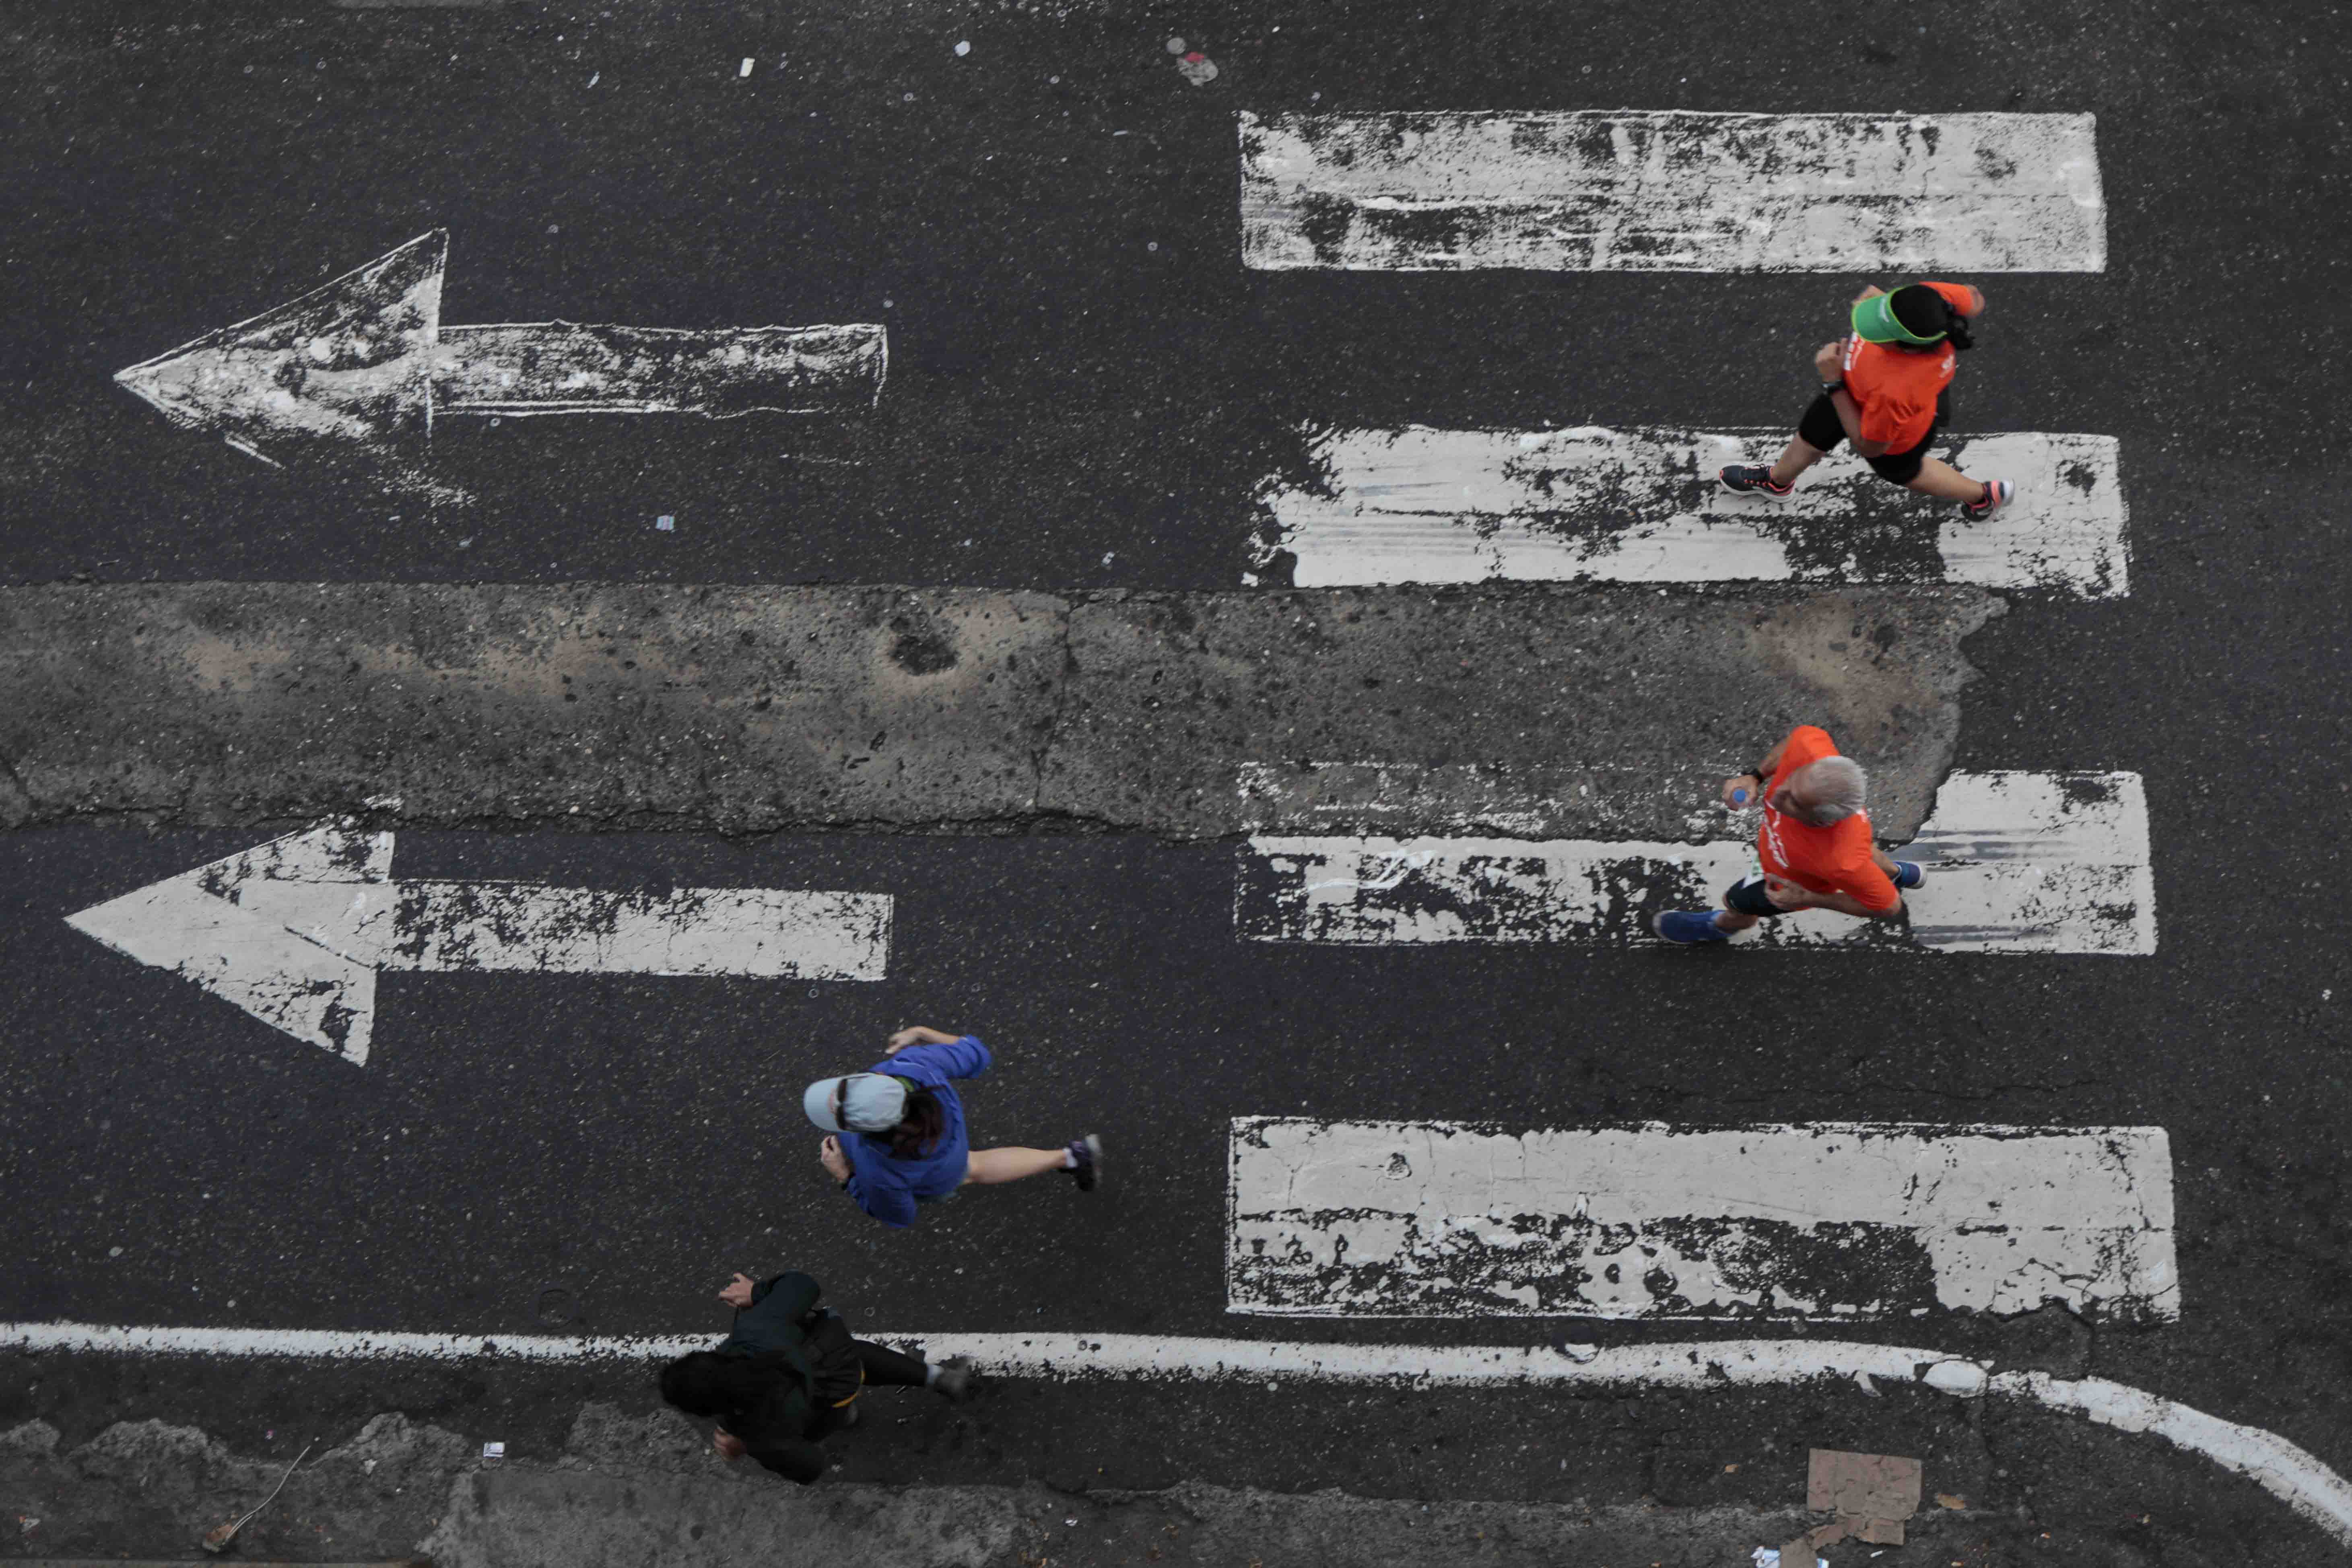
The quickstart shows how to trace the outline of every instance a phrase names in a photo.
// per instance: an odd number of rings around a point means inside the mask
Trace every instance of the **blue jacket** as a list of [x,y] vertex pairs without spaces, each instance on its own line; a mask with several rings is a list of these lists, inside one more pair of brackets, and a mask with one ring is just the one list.
[[945,1198],[963,1184],[970,1149],[963,1107],[950,1080],[979,1076],[992,1064],[992,1055],[978,1037],[967,1035],[947,1045],[916,1045],[873,1065],[867,1071],[896,1076],[930,1090],[942,1104],[946,1123],[944,1134],[931,1149],[911,1159],[893,1156],[889,1134],[855,1132],[844,1135],[841,1145],[853,1169],[847,1189],[863,1209],[887,1225],[902,1228],[915,1222],[918,1200]]

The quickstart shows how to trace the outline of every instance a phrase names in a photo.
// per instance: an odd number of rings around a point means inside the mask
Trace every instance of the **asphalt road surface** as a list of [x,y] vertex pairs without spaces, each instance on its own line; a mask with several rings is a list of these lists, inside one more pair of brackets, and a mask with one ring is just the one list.
[[[2352,998],[2336,938],[2350,755],[2340,544],[2349,197],[2342,6],[20,6],[1,26],[16,89],[0,112],[0,710],[58,670],[140,658],[142,584],[988,588],[1183,605],[1286,591],[1274,496],[1332,479],[1333,430],[1780,427],[1813,384],[1809,361],[1859,285],[1904,268],[1275,270],[1243,266],[1236,115],[1490,110],[2095,116],[2103,265],[1966,273],[1993,301],[1954,394],[1958,430],[2112,437],[2128,583],[2094,592],[1940,570],[1917,528],[1805,557],[1798,603],[1873,579],[1924,606],[1991,588],[2006,611],[1960,644],[1976,675],[1955,698],[1933,637],[1877,645],[1902,774],[2131,774],[2153,896],[2135,906],[2152,950],[1687,952],[1641,942],[1619,916],[1593,941],[1267,941],[1250,925],[1247,815],[934,805],[925,769],[965,764],[911,742],[853,805],[790,796],[757,834],[712,835],[725,759],[652,781],[617,818],[591,799],[593,750],[522,767],[422,704],[394,737],[517,803],[439,810],[399,829],[390,875],[669,899],[677,889],[766,889],[887,895],[887,959],[877,977],[530,971],[468,951],[370,973],[372,1038],[363,1062],[68,924],[68,918],[342,811],[397,828],[401,805],[338,773],[331,798],[286,784],[294,739],[210,758],[204,790],[89,805],[107,692],[85,726],[44,709],[41,768],[82,746],[70,797],[0,755],[0,1432],[45,1422],[60,1454],[120,1422],[191,1426],[245,1462],[345,1443],[373,1416],[506,1443],[514,1466],[579,1453],[583,1409],[636,1422],[656,1409],[643,1361],[368,1357],[347,1336],[389,1331],[552,1341],[721,1332],[731,1271],[807,1268],[860,1330],[956,1336],[1140,1336],[1176,1365],[1207,1339],[1345,1346],[1339,1360],[1760,1340],[1912,1347],[2001,1373],[2105,1379],[2299,1449],[2262,1477],[2150,1433],[2096,1424],[2047,1399],[1836,1378],[1740,1386],[1567,1373],[1482,1388],[1348,1375],[999,1374],[979,1403],[908,1408],[835,1444],[836,1481],[1042,1496],[1044,1535],[936,1561],[1146,1562],[1119,1495],[1189,1486],[1263,1493],[1233,1550],[1265,1562],[1380,1561],[1402,1527],[1381,1508],[1558,1509],[1630,1533],[1544,1541],[1542,1561],[1742,1563],[1801,1500],[1809,1447],[1919,1457],[1938,1508],[1882,1562],[2311,1564],[2352,1554]],[[2034,1310],[1974,1310],[1920,1284],[1899,1311],[1401,1314],[1235,1311],[1235,1118],[1442,1122],[1515,1135],[1648,1125],[2162,1129],[2177,1292],[2160,1310],[2061,1278]],[[115,373],[447,230],[446,327],[533,321],[729,331],[871,323],[889,359],[871,407],[730,417],[633,411],[438,416],[246,449],[131,394]],[[1232,767],[1507,765],[1475,831],[1592,837],[1580,807],[1513,797],[1539,756],[1604,768],[1585,733],[1696,767],[1741,761],[1800,713],[1709,712],[1738,653],[1635,647],[1562,679],[1539,721],[1510,734],[1421,682],[1375,755],[1307,754],[1279,692],[1251,698],[1259,726]],[[866,1066],[893,1028],[925,1024],[981,1035],[999,1055],[968,1088],[975,1142],[1050,1144],[1099,1131],[1111,1151],[1100,1191],[1055,1175],[930,1207],[890,1231],[836,1193],[797,1106],[807,1080]],[[73,1490],[33,1437],[0,1458],[0,1554],[177,1555],[229,1510],[125,1501],[132,1480],[74,1459]],[[1735,582],[1365,586],[1400,605],[1465,606],[1464,670],[1506,665],[1567,616],[1658,625],[1759,619]],[[1457,837],[1468,818],[1383,774],[1327,830]],[[638,723],[697,724],[730,697],[683,664],[643,671]],[[351,1502],[338,1551],[407,1552],[448,1510]],[[22,1349],[54,1324],[218,1331],[172,1352]],[[510,649],[477,662],[467,689],[562,689],[574,666]],[[1137,736],[1183,720],[1184,680],[1113,699]],[[1773,646],[1783,689],[1843,690],[1836,658]],[[138,627],[86,650],[48,631],[80,597],[92,626]],[[250,699],[235,660],[188,678],[226,711]],[[1171,670],[1240,668],[1248,649],[1173,647]],[[1453,1550],[1536,1561],[1535,1525]],[[1307,1493],[1361,1510],[1286,1537]],[[1475,936],[1521,917],[1420,903]],[[473,1476],[469,1518],[527,1509]],[[1612,526],[1609,496],[1562,502],[1580,525]],[[262,1544],[318,1561],[325,1526]],[[877,616],[908,680],[937,673]],[[193,951],[213,974],[243,949],[232,934]],[[1192,86],[1169,39],[1217,67]]]

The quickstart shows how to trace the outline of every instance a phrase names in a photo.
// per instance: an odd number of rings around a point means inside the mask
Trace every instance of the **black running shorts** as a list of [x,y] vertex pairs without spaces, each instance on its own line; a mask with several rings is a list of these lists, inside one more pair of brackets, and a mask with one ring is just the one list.
[[[1891,451],[1865,460],[1883,479],[1903,486],[1917,476],[1929,447],[1937,438],[1948,417],[1948,390],[1939,395],[1936,416],[1927,435],[1914,447],[1899,452]],[[1823,392],[1808,406],[1799,425],[1798,435],[1807,443],[1825,452],[1833,449],[1844,439],[1844,430],[1830,395]]]
[[1753,875],[1741,879],[1726,891],[1723,900],[1726,908],[1737,912],[1769,919],[1775,918],[1786,912],[1773,905],[1767,895],[1765,880],[1761,875]]

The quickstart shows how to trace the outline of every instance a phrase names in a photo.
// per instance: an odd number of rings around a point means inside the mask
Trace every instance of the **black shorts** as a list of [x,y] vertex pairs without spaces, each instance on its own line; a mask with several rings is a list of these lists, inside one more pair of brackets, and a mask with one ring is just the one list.
[[[1901,452],[1890,451],[1865,460],[1881,478],[1896,484],[1907,485],[1919,472],[1929,446],[1936,440],[1949,416],[1948,389],[1938,396],[1936,415],[1927,434],[1915,446]],[[1825,452],[1833,449],[1844,439],[1845,432],[1830,396],[1826,393],[1817,395],[1801,417],[1797,433],[1803,441]]]
[[1767,895],[1765,879],[1759,874],[1742,879],[1725,892],[1723,901],[1726,908],[1737,912],[1766,919],[1775,918],[1786,912],[1773,905]]

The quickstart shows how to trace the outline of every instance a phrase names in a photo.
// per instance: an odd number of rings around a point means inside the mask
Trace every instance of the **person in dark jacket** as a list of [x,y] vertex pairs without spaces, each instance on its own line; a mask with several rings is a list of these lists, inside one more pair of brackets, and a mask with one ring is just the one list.
[[730,1460],[749,1455],[769,1470],[802,1484],[813,1483],[824,1472],[820,1439],[857,1423],[856,1401],[870,1385],[923,1386],[959,1402],[970,1394],[971,1371],[959,1358],[933,1364],[877,1343],[854,1340],[840,1316],[816,1307],[822,1287],[805,1272],[784,1272],[759,1284],[739,1272],[719,1298],[738,1310],[732,1331],[714,1350],[690,1352],[666,1364],[660,1373],[660,1390],[667,1403],[691,1415],[716,1420],[717,1451]]
[[887,1040],[885,1058],[862,1073],[817,1080],[804,1091],[803,1110],[814,1125],[831,1133],[820,1145],[822,1165],[866,1213],[897,1228],[913,1225],[919,1203],[946,1200],[962,1185],[1003,1184],[1057,1170],[1068,1173],[1080,1191],[1095,1190],[1104,1149],[1099,1136],[1086,1134],[1057,1149],[1011,1147],[971,1149],[962,1104],[951,1080],[978,1076],[992,1064],[992,1055],[979,1037],[918,1026],[899,1030]]

